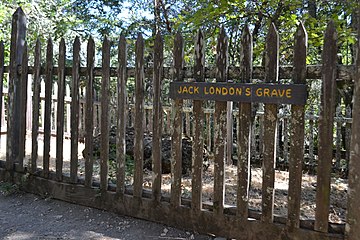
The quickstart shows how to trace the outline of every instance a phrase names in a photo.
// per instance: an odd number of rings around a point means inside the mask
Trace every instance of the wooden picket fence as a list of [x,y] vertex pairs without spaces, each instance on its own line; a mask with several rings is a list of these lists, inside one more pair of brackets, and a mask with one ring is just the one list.
[[[26,191],[50,196],[54,198],[174,226],[236,239],[360,239],[360,212],[360,184],[359,180],[360,160],[359,146],[360,122],[360,55],[355,65],[344,69],[337,67],[337,43],[335,26],[331,21],[326,29],[321,72],[322,85],[321,108],[319,120],[319,133],[316,209],[315,220],[300,220],[300,210],[302,167],[304,159],[305,117],[304,105],[292,105],[288,119],[291,126],[289,133],[289,171],[288,212],[287,216],[274,215],[274,196],[276,140],[279,104],[264,103],[262,159],[263,163],[262,208],[261,212],[249,210],[249,179],[252,125],[251,103],[234,103],[239,108],[236,121],[238,126],[237,145],[237,206],[228,206],[224,204],[227,121],[227,102],[216,100],[213,118],[214,140],[214,196],[211,203],[203,203],[202,188],[204,132],[204,101],[194,100],[192,104],[192,126],[193,154],[191,199],[181,198],[182,161],[183,109],[184,100],[178,99],[173,101],[171,107],[171,130],[172,151],[171,192],[170,197],[162,196],[161,151],[161,141],[163,121],[161,95],[161,86],[165,77],[182,83],[187,77],[203,83],[209,77],[215,78],[217,82],[226,82],[229,78],[250,84],[255,77],[267,83],[279,84],[279,37],[275,26],[271,25],[266,39],[265,60],[264,68],[253,68],[252,63],[252,36],[246,27],[241,41],[242,61],[239,68],[227,66],[227,38],[224,28],[220,32],[217,45],[216,66],[210,69],[205,68],[204,39],[201,31],[197,33],[195,44],[195,61],[193,69],[184,67],[184,43],[181,34],[177,33],[174,38],[173,67],[169,68],[163,67],[163,40],[160,34],[156,35],[154,46],[152,127],[153,146],[152,153],[152,191],[144,190],[143,160],[144,112],[144,40],[139,33],[135,46],[135,67],[129,69],[127,65],[126,38],[121,36],[118,43],[118,65],[114,69],[110,63],[110,41],[105,37],[102,47],[102,68],[95,67],[95,43],[91,37],[87,44],[86,67],[80,67],[80,40],[76,37],[73,46],[73,62],[71,67],[65,66],[65,41],[61,40],[59,46],[58,66],[54,66],[53,41],[48,39],[44,68],[42,64],[40,41],[37,41],[34,53],[34,66],[28,66],[29,52],[25,41],[26,19],[22,10],[18,9],[13,16],[10,61],[9,66],[4,66],[4,44],[0,42],[0,79],[4,79],[4,74],[9,73],[7,104],[7,134],[6,161],[0,161],[0,179],[17,183]],[[353,105],[350,155],[347,220],[346,225],[329,222],[331,168],[333,156],[333,134],[335,107],[335,83],[340,73],[354,80],[355,91]],[[135,167],[132,186],[125,186],[125,135],[128,109],[126,97],[126,82],[129,75],[135,78],[134,129],[135,133],[134,148]],[[293,67],[280,71],[280,75],[291,79],[294,84],[306,84],[306,79],[319,77],[306,64],[307,34],[301,23],[296,32]],[[112,76],[117,80],[116,97],[117,155],[116,184],[109,184],[109,165],[109,86]],[[94,78],[101,76],[100,117],[100,182],[94,181],[93,133],[94,127]],[[51,136],[52,86],[56,75],[58,92],[56,108],[56,162],[55,171],[50,171],[50,143]],[[32,96],[31,155],[29,165],[24,160],[25,154],[27,97],[28,75],[32,75],[33,91]],[[85,114],[85,177],[79,176],[78,157],[80,114]],[[41,81],[45,79],[43,142],[42,168],[39,168],[38,148]],[[65,113],[70,119],[70,175],[63,174]],[[65,80],[68,75],[71,79],[71,108],[65,111]],[[80,112],[80,77],[86,77],[84,110]],[[0,81],[1,96],[4,82]]]

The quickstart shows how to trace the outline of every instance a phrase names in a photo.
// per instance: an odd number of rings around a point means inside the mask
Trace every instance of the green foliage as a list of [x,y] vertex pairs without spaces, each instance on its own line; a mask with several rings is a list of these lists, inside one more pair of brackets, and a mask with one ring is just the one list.
[[0,182],[0,194],[5,195],[3,196],[8,196],[15,193],[19,191],[19,186],[16,184],[11,183],[7,182]]

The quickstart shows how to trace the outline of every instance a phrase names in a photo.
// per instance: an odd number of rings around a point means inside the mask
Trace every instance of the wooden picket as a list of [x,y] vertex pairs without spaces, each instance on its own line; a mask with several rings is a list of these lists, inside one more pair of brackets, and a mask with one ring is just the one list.
[[[262,195],[262,221],[269,223],[273,222],[274,193],[275,168],[276,142],[277,114],[278,106],[275,104],[265,104],[264,109],[264,118],[263,157],[263,172]],[[265,61],[265,82],[278,83],[279,59],[278,53],[279,49],[279,36],[274,24],[271,24],[266,40]]]
[[[181,187],[182,165],[182,142],[183,118],[182,116],[183,102],[182,98],[177,100],[174,100],[172,112],[173,117],[172,134],[172,141],[171,172],[171,176],[173,180],[171,184],[171,204],[173,208],[179,207],[181,203]],[[175,35],[174,44],[174,71],[173,82],[183,82],[183,72],[182,72],[184,60],[184,47],[183,38],[179,32]]]
[[127,113],[126,90],[127,74],[126,70],[127,64],[127,57],[126,59],[127,52],[127,48],[125,36],[121,35],[118,46],[118,69],[117,86],[118,110],[117,114],[118,118],[117,127],[117,180],[117,184],[116,191],[122,198],[125,191],[125,175],[126,153],[126,141],[125,137],[126,131],[126,119]]
[[40,76],[41,66],[41,48],[40,41],[41,40],[37,39],[35,49],[34,63],[33,86],[33,97],[32,101],[33,103],[32,108],[33,106],[32,131],[32,142],[31,161],[31,165],[30,169],[31,169],[30,173],[35,173],[37,168],[38,150],[38,139],[39,125],[40,103],[40,94],[41,80]]
[[61,39],[59,48],[58,73],[58,82],[57,86],[58,86],[57,106],[56,139],[56,175],[58,180],[62,180],[63,170],[63,147],[64,139],[63,141],[64,131],[64,108],[65,86],[65,59],[66,53],[65,40]]
[[50,148],[51,126],[51,105],[52,101],[51,97],[52,93],[53,68],[53,43],[51,37],[47,43],[46,59],[45,88],[45,95],[44,118],[44,137],[43,160],[43,175],[45,178],[49,178],[50,154]]
[[[78,160],[78,148],[79,126],[79,80],[80,74],[79,76],[80,64],[80,41],[79,37],[76,37],[73,44],[73,60],[72,73],[71,96],[71,128],[70,126],[71,132],[71,146],[70,169],[70,176],[71,182],[75,183],[77,182]],[[105,65],[104,68],[105,70]]]
[[[226,114],[227,106],[226,102],[219,102],[215,102],[214,125],[214,132],[215,136],[214,143],[214,198],[213,202],[214,208],[214,212],[218,215],[222,215],[224,210],[225,186],[225,163],[226,153],[225,149],[226,135]],[[219,35],[217,44],[216,67],[217,71],[216,82],[227,82],[228,54],[228,40],[224,28],[222,28]]]
[[134,149],[134,159],[135,163],[134,176],[134,197],[139,204],[141,201],[143,186],[143,147],[144,125],[143,121],[144,117],[144,39],[140,33],[136,41],[135,49],[136,55],[135,64],[136,68],[135,83],[135,120],[134,126],[135,130]]
[[323,65],[322,78],[323,82],[322,89],[319,125],[319,150],[318,157],[319,155],[317,174],[316,204],[315,223],[314,229],[323,232],[328,232],[328,221],[330,202],[330,185],[331,175],[332,155],[333,157],[332,148],[328,147],[333,145],[333,119],[335,111],[335,98],[336,80],[337,50],[337,35],[334,23],[331,21],[328,25],[325,34],[324,49],[322,59],[323,57]]
[[153,110],[152,131],[153,135],[152,142],[153,143],[152,150],[152,168],[153,172],[152,187],[152,192],[154,200],[159,204],[161,196],[162,174],[162,163],[161,165],[162,157],[161,149],[162,133],[162,122],[163,116],[162,112],[161,95],[161,90],[163,70],[163,41],[159,31],[155,36],[154,53],[153,88]]
[[94,118],[93,120],[94,112],[94,98],[93,94],[94,88],[94,77],[93,73],[94,69],[95,53],[95,44],[92,38],[88,39],[87,52],[87,67],[88,73],[86,85],[86,94],[85,115],[86,119],[85,120],[85,129],[91,129],[91,131],[86,131],[85,134],[86,155],[85,160],[85,184],[88,188],[92,186],[93,166],[94,162],[93,151],[93,133],[92,129],[94,129]]
[[[300,209],[301,191],[302,171],[302,167],[304,152],[305,121],[304,116],[305,111],[304,106],[292,105],[291,108],[291,120],[290,141],[291,139],[290,147],[289,178],[288,203],[288,219],[287,224],[291,232],[293,228],[298,228],[300,225]],[[306,62],[307,40],[307,33],[302,23],[300,23],[295,36],[294,59],[294,69],[293,82],[296,84],[306,84]]]
[[100,127],[101,135],[100,141],[101,139],[100,147],[101,145],[100,156],[100,190],[103,192],[108,189],[108,170],[109,148],[109,93],[110,85],[109,87],[110,81],[110,43],[109,38],[105,37],[102,48],[102,62],[103,72],[101,84],[101,123]]
[[[353,110],[352,114],[353,122],[352,128],[349,169],[348,190],[348,205],[347,218],[345,230],[345,239],[349,240],[353,239],[357,239],[360,235],[360,226],[359,228],[360,218],[359,212],[360,206],[360,187],[359,180],[360,158],[359,140],[360,136],[360,124],[355,124],[360,121],[360,53],[357,54],[355,69],[355,82],[353,102]],[[360,41],[357,42],[357,48],[360,49]],[[360,36],[360,28],[358,28],[358,36]]]
[[[237,157],[238,155],[237,173],[238,177],[237,182],[238,186],[237,193],[237,214],[241,220],[246,220],[248,216],[249,186],[250,184],[250,172],[251,134],[251,126],[252,122],[251,115],[251,103],[239,103],[239,112],[237,121],[238,123],[238,134],[237,139],[238,148]],[[252,77],[253,45],[252,36],[247,25],[243,31],[241,46],[241,55],[242,63],[241,82],[250,83]]]
[[[193,100],[193,128],[194,138],[192,144],[192,164],[193,162],[192,171],[192,208],[195,214],[198,214],[202,207],[202,175],[203,153],[203,128],[204,124],[203,101],[199,100]],[[195,81],[200,82],[204,82],[205,80],[204,72],[205,66],[205,53],[204,38],[203,34],[201,30],[199,30],[196,37],[195,46],[195,58],[194,75]]]

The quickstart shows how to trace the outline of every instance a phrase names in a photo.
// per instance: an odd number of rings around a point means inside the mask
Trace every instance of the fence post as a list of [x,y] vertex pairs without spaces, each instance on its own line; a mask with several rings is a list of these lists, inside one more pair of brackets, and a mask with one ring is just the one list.
[[[349,182],[348,191],[348,205],[347,218],[345,232],[345,239],[357,239],[360,235],[360,213],[359,215],[360,207],[360,187],[359,180],[360,158],[360,148],[359,144],[360,134],[360,81],[360,54],[358,51],[356,62],[356,79],[354,79],[354,85],[353,110],[352,115],[353,119],[352,130],[351,143],[350,154],[349,171],[348,184]],[[357,48],[360,49],[360,39],[358,39]],[[360,37],[360,27],[358,29],[358,37]],[[359,11],[360,14],[360,8]]]
[[18,72],[18,66],[21,65],[25,43],[26,31],[26,19],[25,14],[21,8],[18,8],[15,12],[12,17],[12,30],[11,34],[10,57],[10,61],[9,80],[8,87],[9,91],[8,96],[8,110],[7,133],[7,143],[6,162],[6,166],[7,170],[11,170],[13,167],[13,163],[18,161],[19,151],[20,131],[20,127],[21,121],[20,114],[22,109],[21,104],[22,106],[22,91],[21,89],[22,85],[20,81],[20,76]]

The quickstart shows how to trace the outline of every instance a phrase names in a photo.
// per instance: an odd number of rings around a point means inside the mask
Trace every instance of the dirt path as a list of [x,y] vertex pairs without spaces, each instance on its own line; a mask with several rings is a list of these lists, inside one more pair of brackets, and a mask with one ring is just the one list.
[[201,235],[187,231],[177,229],[163,225],[123,216],[87,207],[80,206],[52,199],[43,199],[38,196],[26,193],[18,192],[10,194],[5,194],[0,192],[0,239],[8,240],[57,239],[75,239],[112,240],[116,239],[131,240],[139,240],[169,239],[178,240],[193,239],[206,240],[214,239],[213,237]]

